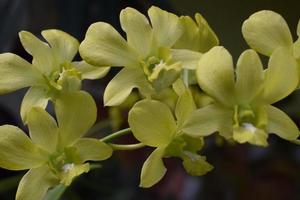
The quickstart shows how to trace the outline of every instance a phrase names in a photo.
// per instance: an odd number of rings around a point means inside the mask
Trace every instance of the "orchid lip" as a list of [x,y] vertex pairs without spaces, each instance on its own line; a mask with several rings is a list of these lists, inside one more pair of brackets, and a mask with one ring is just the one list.
[[252,133],[255,133],[257,129],[253,124],[249,123],[243,123],[242,126],[244,128]]

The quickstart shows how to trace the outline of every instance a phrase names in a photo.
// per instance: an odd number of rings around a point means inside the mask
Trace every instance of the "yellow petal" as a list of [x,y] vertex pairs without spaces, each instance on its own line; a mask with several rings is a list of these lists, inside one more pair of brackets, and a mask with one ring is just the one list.
[[165,174],[167,170],[165,167],[162,159],[164,154],[164,149],[156,148],[158,149],[154,150],[148,158],[143,165],[141,173],[140,187],[147,188],[151,187],[155,184],[160,181]]
[[21,170],[28,169],[40,166],[45,163],[47,159],[47,155],[45,156],[38,147],[34,144],[32,142],[22,130],[14,126],[7,125],[0,126],[0,167],[11,170]]
[[178,97],[178,100],[176,105],[175,114],[177,119],[177,123],[178,127],[181,127],[183,124],[194,110],[196,110],[196,107],[191,91],[187,89],[186,90],[183,94]]
[[269,66],[266,72],[264,91],[263,98],[268,104],[272,104],[286,97],[295,90],[299,82],[299,74],[296,60],[292,55],[292,53],[290,49],[283,48],[279,48],[274,52],[270,58],[268,66]]
[[111,156],[113,151],[111,147],[103,142],[100,141],[96,139],[88,138],[80,138],[74,145],[74,147],[77,148],[77,153],[79,154],[80,158],[81,161],[84,162],[89,160],[92,161],[98,161],[105,160]]
[[30,136],[33,142],[39,146],[43,149],[51,153],[55,151],[57,147],[58,137],[59,131],[56,122],[52,116],[46,112],[43,108],[35,107],[28,112],[27,119]]
[[86,164],[66,164],[64,167],[64,172],[62,174],[60,183],[64,185],[64,186],[68,186],[72,183],[73,179],[84,173],[86,173],[90,170],[90,166],[89,163],[84,163]]
[[260,53],[265,55],[270,56],[275,49],[279,47],[287,47],[292,45],[292,37],[288,26],[286,22],[282,16],[277,13],[268,10],[264,10],[255,13],[252,15],[243,23],[242,30],[243,35],[249,46],[254,49]]
[[76,69],[81,73],[81,78],[84,79],[88,79],[92,80],[99,79],[105,76],[106,76],[110,69],[110,67],[98,66],[94,66],[89,64],[84,61],[79,61],[81,62],[72,62],[72,64],[74,64]]
[[217,36],[215,34],[201,14],[197,13],[198,14],[195,14],[196,23],[191,17],[187,16],[182,16],[180,17],[180,21],[183,26],[184,31],[183,33],[176,43],[175,42],[174,48],[183,49],[188,49],[199,52],[203,53],[206,52],[214,46],[218,45],[219,43]]
[[236,74],[236,91],[239,103],[243,105],[246,105],[262,91],[263,87],[264,76],[263,67],[260,59],[256,52],[253,50],[247,50],[242,53],[237,63]]
[[172,49],[171,51],[172,57],[172,61],[175,62],[179,62],[182,64],[182,68],[189,69],[193,70],[197,68],[199,61],[202,55],[202,54],[198,52],[185,49]]
[[16,196],[16,200],[39,200],[44,199],[44,197],[49,189],[54,186],[59,184],[58,180],[55,176],[47,166],[42,166],[44,167],[34,168],[27,172],[20,182],[18,188]]
[[32,65],[20,57],[14,54],[10,53],[3,53],[5,54],[0,54],[0,72],[1,76],[0,83],[0,94],[3,94],[15,91],[16,90],[38,84],[42,84],[43,80],[42,74],[37,71]]
[[133,108],[129,111],[128,120],[129,124],[134,135],[137,139],[146,145],[156,147],[164,147],[168,145],[172,140],[176,132],[176,123],[170,109],[164,104],[158,101],[152,100],[142,100],[135,104]]
[[25,31],[21,31],[19,34],[19,37],[23,46],[28,53],[33,56],[33,60],[32,62],[34,66],[47,75],[50,75],[53,71],[58,70],[60,66],[57,62],[57,61],[53,52],[47,43],[43,42],[35,36],[29,32]]
[[62,63],[68,61],[72,61],[72,60],[78,52],[79,44],[78,40],[72,36],[60,30],[54,29],[50,29],[42,31],[42,35],[47,41],[49,43],[54,54],[59,63]]
[[185,169],[187,172],[188,173],[193,176],[200,176],[204,175],[213,169],[213,166],[208,163],[205,156],[201,156],[197,154],[189,152],[185,152],[184,151],[185,155],[183,158],[183,165]]
[[159,46],[170,47],[177,41],[183,32],[183,29],[181,24],[179,21],[179,17],[174,14],[170,13],[159,8],[154,6],[152,6],[148,11],[148,13],[153,29],[154,36]]
[[232,134],[232,120],[233,112],[232,110],[223,108],[215,104],[211,104],[196,111],[190,115],[190,116],[184,124],[182,130],[187,134],[193,137],[206,136],[210,135],[217,131],[222,135],[226,137],[226,136],[230,137],[230,134]]
[[282,111],[277,108],[272,106],[268,106],[267,108],[268,120],[267,129],[269,133],[273,133],[284,139],[292,141],[297,139],[299,136],[299,130],[295,123],[291,120],[289,116]]
[[110,81],[105,90],[104,95],[104,102],[105,106],[115,106],[119,105],[125,101],[126,99],[130,94],[134,88],[138,88],[140,93],[145,96],[146,96],[154,92],[154,90],[148,81],[143,72],[141,69],[132,69],[124,68]]
[[122,10],[120,14],[120,21],[122,29],[126,32],[127,40],[129,45],[135,48],[144,59],[149,54],[153,40],[153,35],[151,27],[147,18],[142,14],[135,9],[129,7],[127,8]]
[[20,111],[22,119],[25,124],[27,123],[27,113],[30,111],[32,107],[40,107],[44,109],[45,109],[48,103],[49,99],[47,92],[47,91],[44,87],[34,86],[30,88],[29,88],[22,101],[21,107]]
[[294,44],[294,55],[298,61],[298,65],[300,66],[300,36]]
[[251,124],[246,123],[241,127],[234,128],[233,133],[233,139],[238,142],[240,143],[244,143],[248,142],[251,144],[260,146],[265,147],[268,145],[267,138],[268,138],[268,134],[265,131],[255,127]]
[[74,143],[90,129],[96,120],[97,112],[96,104],[91,96],[87,92],[81,91],[76,91],[78,92],[66,93],[56,100],[55,104],[55,108],[60,134],[60,140],[61,138],[60,145],[64,146],[70,145]]
[[202,56],[199,62],[199,64],[196,72],[197,74],[198,83],[203,90],[208,94],[213,97],[218,101],[227,106],[232,106],[234,99],[234,73],[232,57],[228,51],[223,47],[218,46],[213,48]]
[[81,44],[79,51],[81,56],[86,62],[96,66],[118,66],[135,67],[139,66],[138,60],[139,56],[127,43],[122,37],[110,24],[102,22],[98,22],[91,25],[88,29],[85,38]]

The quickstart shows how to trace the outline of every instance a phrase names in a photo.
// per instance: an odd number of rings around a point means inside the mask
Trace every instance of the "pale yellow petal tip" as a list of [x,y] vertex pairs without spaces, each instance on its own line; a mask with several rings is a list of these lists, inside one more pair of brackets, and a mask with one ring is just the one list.
[[46,29],[41,32],[41,35],[46,39],[51,36],[52,37],[58,37],[56,38],[62,37],[69,40],[69,42],[71,42],[75,44],[79,47],[79,43],[80,44],[78,40],[70,34],[61,30],[57,29]]
[[18,33],[18,34],[20,38],[25,38],[23,37],[34,35],[32,33],[28,31],[23,30]]

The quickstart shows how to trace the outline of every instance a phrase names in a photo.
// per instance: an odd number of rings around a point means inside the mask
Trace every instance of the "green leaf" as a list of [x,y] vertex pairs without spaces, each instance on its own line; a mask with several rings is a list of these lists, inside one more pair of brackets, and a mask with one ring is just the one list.
[[196,106],[194,101],[193,98],[192,94],[190,90],[186,89],[186,90],[183,94],[179,96],[176,106],[175,113],[178,127],[181,127],[186,120],[193,111],[196,110]]
[[46,194],[49,188],[50,188],[58,184],[58,180],[56,177],[46,165],[45,166],[37,168],[32,169],[27,172],[20,182],[17,192],[16,196],[16,200],[42,200]]
[[56,122],[52,116],[46,112],[43,108],[35,107],[29,111],[27,117],[28,115],[28,125],[30,136],[33,142],[42,148],[50,153],[52,153],[56,150],[57,146],[59,130],[58,129]]
[[289,116],[282,111],[277,108],[272,106],[268,106],[267,109],[268,119],[267,130],[269,133],[273,133],[284,139],[289,140],[291,141],[296,140],[299,135],[299,130],[295,123],[291,120]]
[[93,161],[98,161],[105,160],[110,157],[111,157],[113,151],[111,147],[103,142],[100,141],[96,139],[86,138],[82,138],[78,140],[74,145],[77,149],[77,153],[79,154],[80,158],[82,161],[83,162],[90,160]]
[[81,43],[79,51],[81,56],[84,60],[90,64],[97,66],[118,66],[135,67],[139,66],[138,59],[138,55],[127,43],[122,37],[110,24],[102,22],[98,22],[91,25],[88,29],[84,41]]
[[125,101],[126,99],[130,94],[134,88],[138,88],[140,93],[145,96],[147,96],[152,93],[154,92],[152,87],[146,78],[142,70],[140,69],[132,69],[124,68],[110,81],[105,90],[104,95],[104,102],[105,106],[115,106],[119,105]]
[[189,69],[193,70],[197,68],[200,59],[202,55],[202,54],[198,52],[185,49],[173,49],[171,50],[172,56],[172,61],[175,62],[179,62],[182,64],[182,68]]
[[299,81],[299,74],[296,60],[293,57],[290,49],[283,48],[279,48],[271,55],[268,66],[269,66],[266,72],[265,85],[263,97],[266,102],[270,104],[274,103],[284,98],[294,91],[298,85]]
[[164,147],[168,145],[172,140],[176,132],[176,123],[174,118],[169,108],[164,104],[158,101],[152,100],[142,100],[135,104],[133,108],[129,111],[128,120],[129,124],[134,135],[137,139],[146,145],[156,147]]
[[34,86],[30,88],[29,88],[22,101],[20,112],[21,116],[22,119],[25,124],[27,123],[27,114],[31,109],[33,107],[39,107],[45,109],[48,103],[49,99],[47,92],[47,90],[43,87],[38,86]]
[[99,79],[105,76],[106,76],[110,69],[110,67],[102,67],[94,66],[89,64],[84,61],[79,61],[81,62],[72,62],[72,64],[74,64],[76,69],[80,72],[81,72],[81,78],[84,79],[88,79],[92,80]]
[[185,155],[183,158],[183,165],[185,169],[187,172],[188,173],[193,176],[200,176],[204,175],[213,169],[213,166],[208,163],[205,156],[201,156],[194,153],[189,152],[185,152],[184,151]]
[[47,158],[36,145],[32,143],[28,136],[20,129],[14,126],[8,125],[0,126],[0,167],[11,170],[21,170],[28,169],[41,166],[44,162],[45,163]]
[[66,93],[56,100],[55,105],[55,109],[59,128],[60,132],[61,145],[65,146],[70,145],[74,143],[90,129],[96,120],[97,112],[96,104],[91,96],[87,92],[81,91],[76,91],[78,92]]
[[148,13],[153,29],[154,36],[159,46],[170,47],[177,41],[183,32],[183,29],[178,17],[174,14],[163,10],[157,7],[153,6],[148,10]]
[[15,91],[16,90],[27,87],[37,84],[42,84],[43,80],[42,74],[37,71],[32,65],[20,57],[14,54],[10,53],[3,53],[5,54],[0,54],[0,72],[1,76],[0,83],[0,94],[3,94]]
[[207,136],[214,133],[214,132],[219,131],[222,136],[226,137],[230,137],[230,134],[232,134],[232,120],[233,112],[232,110],[221,107],[215,104],[212,104],[207,106],[197,110],[197,111],[193,112],[184,124],[182,130],[187,134],[193,137],[206,136]]
[[128,7],[124,9],[123,9],[120,14],[120,21],[122,29],[126,32],[128,44],[136,49],[139,54],[144,58],[149,55],[151,48],[153,40],[153,33],[151,27],[147,18],[142,14],[135,9]]
[[243,35],[249,46],[254,49],[260,53],[265,55],[270,56],[275,49],[281,46],[287,47],[292,45],[292,37],[288,26],[286,22],[282,16],[272,11],[267,10],[263,10],[255,13],[252,15],[243,23],[242,30]]
[[19,31],[19,37],[23,46],[25,49],[33,58],[32,64],[39,70],[47,75],[50,75],[53,71],[58,70],[60,66],[55,58],[55,56],[53,52],[47,43],[43,42],[39,39],[29,32],[25,31],[21,31],[20,33]]
[[236,73],[236,91],[239,103],[243,105],[243,104],[246,105],[250,102],[262,91],[263,87],[264,76],[263,67],[260,59],[256,52],[253,50],[245,50],[241,55],[238,60],[237,64]]
[[165,167],[162,159],[164,154],[164,149],[162,148],[156,148],[158,149],[154,150],[148,158],[143,165],[141,173],[140,187],[147,188],[151,187],[162,179],[165,174],[167,170]]
[[42,31],[42,35],[47,41],[50,45],[53,52],[53,53],[60,64],[64,62],[70,61],[74,58],[78,51],[79,45],[79,43],[77,39],[67,33],[64,32],[60,30],[54,29],[50,29]]
[[208,94],[213,97],[220,102],[225,105],[230,106],[232,105],[234,100],[233,98],[234,90],[234,73],[232,57],[228,51],[223,47],[218,46],[213,48],[202,56],[201,58],[196,72],[197,74],[198,83],[203,90]]

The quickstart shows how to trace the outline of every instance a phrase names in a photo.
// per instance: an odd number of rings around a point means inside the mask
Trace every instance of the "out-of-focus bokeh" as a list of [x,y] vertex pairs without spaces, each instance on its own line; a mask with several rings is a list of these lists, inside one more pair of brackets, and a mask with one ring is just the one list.
[[[63,196],[62,200],[183,200],[293,200],[300,199],[300,147],[272,136],[269,140],[271,145],[267,148],[260,148],[248,145],[231,145],[220,142],[216,142],[214,137],[208,138],[203,154],[207,156],[208,161],[214,165],[215,169],[204,177],[192,177],[186,174],[178,159],[165,159],[168,173],[160,183],[150,189],[139,189],[139,173],[143,163],[151,149],[145,149],[129,152],[116,152],[110,160],[103,162],[102,169],[94,169],[89,173],[76,179]],[[94,22],[103,21],[110,23],[120,31],[119,14],[122,9],[128,6],[133,7],[146,14],[147,10],[152,4],[180,15],[193,15],[198,11],[205,17],[220,39],[221,45],[225,46],[233,55],[235,61],[241,52],[248,48],[242,37],[241,30],[242,22],[251,14],[260,10],[267,9],[275,11],[283,15],[295,37],[297,23],[300,17],[300,0],[243,0],[113,0],[0,0],[0,52],[13,52],[30,61],[30,57],[23,49],[18,38],[18,31],[27,30],[38,36],[43,29],[55,28],[63,30],[76,37],[81,41],[89,25]],[[95,81],[88,81],[84,83],[84,88],[92,93],[97,102],[99,110],[99,123],[101,133],[90,133],[100,137],[112,131],[108,117],[108,109],[103,107],[102,99],[103,91],[106,85],[116,71],[113,70],[106,78]],[[26,89],[9,94],[0,96],[0,124],[13,124],[26,129],[21,122],[19,114],[20,104]],[[25,172],[13,172],[0,169],[0,200],[13,200],[18,181]],[[298,125],[300,125],[300,92],[296,91],[288,98],[276,105],[289,114]],[[126,137],[117,142],[135,142],[132,138]],[[126,122],[121,126],[126,127]],[[123,117],[126,118],[126,110]]]

